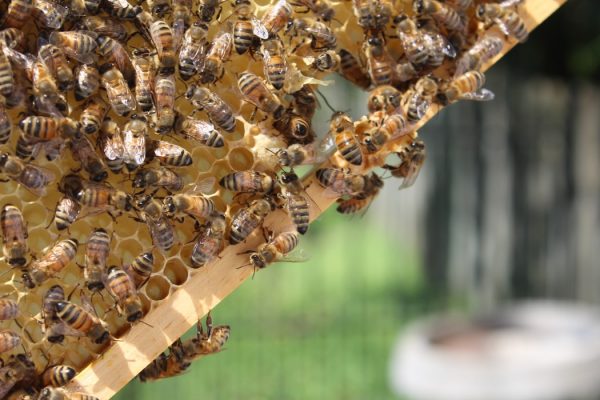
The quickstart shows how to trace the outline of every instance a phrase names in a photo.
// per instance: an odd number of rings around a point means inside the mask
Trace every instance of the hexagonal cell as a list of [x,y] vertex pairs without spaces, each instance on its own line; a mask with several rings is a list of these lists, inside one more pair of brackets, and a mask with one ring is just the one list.
[[22,211],[24,219],[26,220],[29,228],[37,227],[39,226],[46,227],[50,221],[46,217],[51,214],[45,207],[38,203],[31,203],[26,205]]
[[50,231],[39,228],[29,232],[28,245],[31,251],[39,257],[46,248],[54,242],[53,236]]
[[116,244],[116,252],[123,261],[123,263],[129,263],[136,257],[144,251],[144,248],[138,239],[125,239]]
[[202,147],[198,147],[193,150],[192,155],[193,160],[198,172],[204,172],[209,171],[216,159],[212,153],[207,149]]
[[144,315],[147,315],[149,311],[150,312],[152,304],[148,297],[142,293],[140,293],[139,295],[142,303],[142,310]]
[[237,171],[241,171],[251,169],[254,162],[254,157],[252,152],[246,148],[242,147],[238,147],[231,150],[228,155],[229,164],[233,170]]
[[188,272],[186,268],[182,263],[181,259],[175,258],[170,258],[167,262],[163,271],[164,276],[174,285],[179,286],[186,282],[188,278]]
[[41,325],[35,319],[29,319],[23,326],[23,332],[21,333],[21,337],[32,343],[38,343],[43,339],[44,335],[42,331]]
[[145,293],[149,299],[156,301],[162,300],[168,296],[170,289],[170,284],[164,277],[157,275],[153,275],[149,280],[144,289]]

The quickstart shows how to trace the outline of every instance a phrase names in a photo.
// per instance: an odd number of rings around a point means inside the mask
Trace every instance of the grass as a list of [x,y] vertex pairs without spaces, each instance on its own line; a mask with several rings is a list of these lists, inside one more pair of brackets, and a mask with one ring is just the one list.
[[226,323],[232,325],[232,334],[225,352],[197,361],[184,376],[146,384],[132,382],[115,398],[152,400],[179,399],[275,399],[279,400],[342,399],[394,399],[388,384],[388,358],[395,339],[407,321],[432,307],[423,300],[426,296],[415,250],[403,248],[398,238],[385,238],[376,227],[356,218],[352,221],[330,211],[311,227],[306,239],[301,244],[312,257],[308,262],[279,264],[259,273],[221,303],[212,314],[215,324]]

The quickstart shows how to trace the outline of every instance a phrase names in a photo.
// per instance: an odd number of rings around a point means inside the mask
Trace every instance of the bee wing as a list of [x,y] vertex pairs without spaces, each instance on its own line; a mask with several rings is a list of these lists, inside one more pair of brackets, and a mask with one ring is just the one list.
[[507,36],[511,36],[511,33],[509,28],[508,27],[501,18],[494,18],[493,21],[498,27],[502,32],[503,34]]
[[98,317],[98,315],[92,303],[90,298],[82,291],[80,294],[81,307],[87,312],[96,317]]
[[137,165],[141,165],[145,162],[146,152],[145,136],[142,135],[138,136],[134,135],[131,131],[125,129],[123,140],[124,147],[126,157],[130,160],[134,161]]
[[189,188],[184,192],[187,194],[194,195],[194,194],[198,195],[199,194],[203,195],[212,191],[217,181],[217,179],[211,176],[204,179]]
[[36,59],[33,55],[29,54],[24,54],[18,51],[17,51],[10,47],[6,46],[1,46],[4,53],[14,65],[21,69],[29,70],[32,66]]
[[57,159],[60,155],[65,146],[66,143],[64,139],[60,137],[51,140],[47,142],[43,142],[39,144],[45,149],[46,158],[50,161]]
[[430,106],[430,102],[426,100],[423,100],[419,102],[416,107],[417,117],[420,119],[422,119],[425,115]]
[[315,163],[322,163],[334,154],[336,150],[335,142],[333,136],[328,134],[321,140],[316,148],[315,157]]
[[485,88],[482,88],[478,90],[478,91],[470,93],[466,93],[460,96],[460,99],[476,101],[488,101],[492,100],[496,97],[495,96],[493,92]]
[[29,190],[36,194],[43,195],[45,194],[46,186],[51,182],[55,180],[56,176],[51,170],[31,164],[27,164],[21,173],[21,176],[32,173],[32,170],[40,176],[44,180],[45,184],[38,188],[34,188],[27,186]]
[[310,258],[309,254],[303,249],[295,249],[290,253],[285,255],[280,259],[276,261],[278,262],[305,262],[309,260]]
[[82,337],[86,335],[85,334],[72,328],[65,323],[61,321],[62,322],[57,322],[52,324],[46,333],[46,337],[63,335],[66,336]]
[[197,140],[202,142],[207,140],[214,129],[215,129],[213,124],[209,122],[201,120],[187,119],[189,128],[185,130],[185,134],[190,137]]
[[501,2],[500,1],[499,5],[504,8],[508,8],[513,6],[517,6],[521,4],[524,1],[522,0],[505,0]]
[[413,185],[417,178],[421,170],[425,160],[425,157],[423,157],[418,161],[414,162],[414,161],[410,163],[409,170],[399,188],[400,189],[404,189],[409,187]]
[[251,22],[253,29],[253,34],[263,40],[264,40],[268,39],[269,35],[269,33],[267,29],[261,21],[254,17],[251,18]]
[[48,116],[59,118],[63,118],[64,116],[58,109],[55,102],[51,101],[51,99],[47,96],[34,96],[34,105],[36,109],[40,114],[44,114]]
[[101,146],[103,152],[105,156],[108,160],[114,160],[123,158],[125,151],[123,141],[120,135],[115,135],[111,137],[106,136],[102,137],[102,141]]
[[[41,13],[44,25],[49,28],[54,29],[59,29],[62,25],[66,18],[69,12],[67,8],[55,3],[51,3],[41,0],[36,0],[35,2],[36,8],[39,3],[40,7],[37,8]],[[44,7],[41,5],[45,3]]]

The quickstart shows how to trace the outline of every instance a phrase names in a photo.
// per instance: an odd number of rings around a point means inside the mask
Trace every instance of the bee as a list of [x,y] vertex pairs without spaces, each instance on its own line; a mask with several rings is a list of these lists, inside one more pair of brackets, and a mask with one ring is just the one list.
[[100,74],[96,66],[87,64],[81,64],[76,67],[75,76],[75,96],[76,100],[80,101],[94,95],[98,90],[100,86]]
[[[6,364],[2,363],[0,369],[0,398],[14,399],[14,395],[22,391],[18,389],[10,391],[18,384],[21,387],[33,387],[37,379],[35,365],[27,355],[20,353],[22,354],[11,355]],[[15,399],[25,400],[32,400],[34,397],[21,397]],[[8,393],[12,393],[7,397],[6,397]]]
[[184,148],[175,144],[160,140],[152,140],[148,142],[147,151],[147,157],[151,160],[154,156],[159,160],[161,164],[177,167],[182,166],[187,166],[192,164],[192,155]]
[[133,281],[123,270],[115,266],[111,266],[108,271],[107,282],[107,288],[112,297],[116,299],[118,312],[125,315],[128,322],[132,323],[140,319],[143,315],[142,308],[142,304]]
[[233,38],[232,33],[226,30],[222,30],[213,38],[211,46],[208,51],[204,60],[204,65],[201,74],[201,82],[205,84],[208,83],[214,83],[218,80],[221,79],[225,71],[223,65],[226,62],[230,59],[233,43]]
[[293,36],[300,36],[309,38],[311,48],[315,51],[319,51],[334,50],[337,45],[337,40],[334,33],[325,23],[304,18],[292,19],[287,25],[286,31]]
[[26,263],[26,255],[28,251],[27,239],[28,235],[27,225],[20,210],[16,207],[7,203],[2,208],[0,215],[0,228],[2,232],[3,246],[3,252],[6,262],[12,266],[24,266]]
[[262,172],[250,170],[244,171],[234,172],[224,176],[220,179],[219,183],[223,188],[240,193],[262,193],[267,194],[273,192],[277,186],[277,182],[272,176]]
[[132,184],[134,188],[161,187],[165,188],[168,191],[180,191],[183,187],[183,179],[174,172],[164,167],[159,167],[157,168],[137,170]]
[[178,132],[198,142],[203,145],[216,148],[224,146],[224,138],[214,127],[214,125],[206,121],[194,119],[188,117],[181,121],[179,125]]
[[401,101],[401,93],[395,87],[388,85],[382,85],[384,86],[379,86],[372,90],[369,94],[367,105],[369,113],[373,113],[377,111],[384,111],[391,114],[400,107]]
[[100,8],[100,0],[71,0],[68,2],[71,13],[71,15],[82,16],[90,15],[94,15],[98,13]]
[[502,39],[495,35],[489,34],[479,39],[469,50],[465,51],[457,61],[454,76],[457,77],[462,75],[471,70],[480,70],[483,65],[500,53],[504,45]]
[[154,17],[162,18],[169,12],[171,8],[170,4],[171,0],[148,0],[148,8],[151,12]]
[[97,45],[95,38],[81,31],[54,31],[50,33],[49,40],[50,44],[59,47],[68,57],[72,58],[81,63],[90,64],[95,61],[95,52]]
[[262,42],[262,51],[264,66],[264,73],[267,78],[269,83],[277,90],[282,89],[284,84],[287,71],[287,63],[285,57],[285,51],[282,43],[279,38],[274,39],[269,39]]
[[42,197],[45,194],[47,186],[55,179],[55,175],[49,170],[30,163],[25,163],[17,158],[3,152],[0,156],[0,173],[1,171],[33,193]]
[[182,79],[186,81],[193,77],[199,70],[202,66],[206,54],[208,26],[202,23],[196,22],[187,29],[179,54],[179,73]]
[[233,11],[237,18],[233,27],[233,41],[236,52],[241,55],[245,53],[255,45],[254,27],[258,25],[258,29],[261,29],[259,25],[261,23],[254,17],[252,2],[249,0],[235,0],[233,4]]
[[110,18],[97,16],[86,16],[81,19],[81,25],[87,30],[95,33],[101,36],[106,36],[111,38],[120,42],[125,42],[129,37],[126,26],[118,21]]
[[43,386],[61,387],[66,385],[75,377],[76,373],[75,369],[69,366],[65,365],[56,365],[46,369],[42,374],[42,378],[41,376]]
[[408,125],[406,120],[402,114],[398,112],[390,113],[380,110],[373,113],[369,116],[369,119],[375,126],[364,133],[363,143],[369,152],[373,153],[379,151],[384,144],[407,133],[407,129]]
[[481,101],[488,101],[494,99],[494,94],[489,90],[482,87],[485,83],[485,76],[482,72],[476,71],[469,71],[464,74],[455,78],[440,91],[437,95],[438,101],[445,105],[455,102],[462,99]]
[[159,66],[158,73],[166,75],[170,75],[174,74],[177,62],[173,38],[173,34],[169,25],[164,20],[156,20],[150,25],[149,29],[151,37],[158,54],[159,62]]
[[82,188],[77,191],[74,197],[81,205],[93,209],[97,212],[101,212],[106,211],[110,213],[112,211],[127,211],[131,210],[131,197],[127,193],[104,184],[89,182],[82,183]]
[[317,71],[326,72],[334,71],[339,69],[341,61],[340,56],[333,50],[326,50],[328,51],[319,54],[314,60],[311,66],[317,70]]
[[16,318],[19,314],[19,309],[18,304],[14,300],[8,299],[0,299],[0,320],[11,320]]
[[19,122],[19,127],[27,139],[34,142],[47,141],[54,139],[61,136],[66,137],[70,137],[76,135],[79,129],[79,124],[75,121],[69,118],[59,118],[39,116],[30,116],[23,119]]
[[77,392],[67,392],[61,388],[45,387],[41,391],[36,400],[100,400],[96,397],[92,396],[85,393]]
[[414,12],[418,15],[427,15],[432,17],[440,24],[450,31],[463,31],[465,27],[465,22],[459,13],[449,5],[436,0],[415,0],[413,4]]
[[32,12],[33,6],[33,0],[11,0],[5,15],[4,26],[9,27],[20,29],[30,20],[30,16]]
[[73,199],[67,196],[63,196],[58,202],[56,207],[54,219],[57,230],[61,231],[69,228],[72,223],[77,219],[81,210],[81,206]]
[[403,13],[394,18],[398,36],[401,42],[406,57],[411,64],[420,68],[426,66],[430,66],[434,67],[441,64],[445,55],[452,57],[456,56],[454,49],[445,41],[441,35],[431,32],[427,32],[418,28],[416,22]]
[[390,20],[394,9],[392,2],[388,0],[352,0],[354,14],[358,21],[358,24],[365,30],[372,32],[378,32],[383,30]]
[[86,136],[80,135],[80,136],[71,138],[69,142],[71,151],[74,160],[79,162],[84,170],[88,173],[93,181],[99,182],[107,178],[108,174],[105,163],[95,150],[94,147],[90,141]]
[[131,118],[125,125],[123,132],[123,142],[125,150],[124,157],[124,161],[126,166],[130,171],[144,164],[146,157],[146,137],[148,134],[147,122],[145,117],[134,114]]
[[329,133],[334,139],[337,149],[342,157],[348,162],[353,165],[362,165],[363,158],[358,140],[355,135],[354,124],[351,118],[346,114],[342,112],[337,112],[332,115],[329,128]]
[[329,6],[325,0],[296,0],[296,2],[291,4],[295,6],[303,6],[307,9],[313,12],[317,17],[326,22],[332,20],[335,15],[334,9]]
[[294,112],[308,120],[312,120],[318,106],[318,102],[315,94],[312,88],[308,85],[304,85],[301,89],[293,93],[292,94],[293,98],[292,105]]
[[9,59],[2,50],[7,48],[3,43],[0,47],[0,94],[6,97],[9,97],[13,91],[15,78],[14,77],[12,68]]
[[154,268],[154,257],[152,252],[148,251],[143,253],[139,255],[133,260],[131,264],[124,265],[123,269],[129,276],[134,283],[136,288],[140,288],[149,278]]
[[104,287],[104,277],[106,270],[106,266],[110,250],[110,246],[111,238],[105,229],[101,228],[98,228],[93,231],[88,239],[86,247],[85,258],[84,277],[87,283],[87,288],[91,291],[101,291]]
[[416,180],[426,158],[426,151],[424,142],[417,140],[412,142],[408,148],[396,154],[401,159],[401,163],[396,166],[385,164],[383,168],[391,171],[393,177],[403,178],[403,182],[399,189],[406,188],[412,186]]
[[136,72],[128,53],[124,47],[116,40],[108,36],[99,36],[97,40],[99,46],[98,49],[99,53],[103,56],[105,60],[113,65],[121,72],[129,87],[135,87]]
[[57,301],[55,305],[56,314],[69,330],[65,332],[74,336],[88,336],[95,344],[101,344],[105,342],[110,338],[110,334],[103,322],[93,314],[93,309],[90,304],[82,306],[66,301]]
[[424,76],[415,83],[414,89],[405,92],[402,102],[402,106],[406,113],[407,121],[414,124],[423,118],[431,105],[431,101],[438,91],[438,84],[432,77]]
[[19,51],[23,51],[26,45],[25,39],[25,35],[22,30],[15,28],[8,28],[0,30],[0,42],[4,46],[11,47]]
[[291,18],[293,11],[292,7],[288,4],[286,0],[278,0],[275,4],[269,7],[258,24],[254,24],[253,33],[261,39],[266,40],[269,36],[273,36],[275,35],[288,24],[288,20]]
[[60,343],[64,340],[64,336],[58,328],[55,333],[52,331],[54,327],[61,323],[56,310],[56,303],[65,300],[64,289],[59,285],[52,285],[44,294],[42,298],[42,312],[44,332],[47,336],[48,341],[52,343]]
[[65,56],[60,48],[50,44],[47,44],[40,47],[38,51],[38,56],[46,65],[58,83],[58,88],[62,91],[70,89],[74,83],[74,76]]
[[331,136],[326,136],[324,140],[319,143],[314,142],[307,145],[295,144],[291,145],[286,149],[281,149],[276,152],[280,165],[288,167],[294,167],[300,165],[315,164],[319,164],[325,161],[331,154],[335,147],[334,143]]
[[110,15],[120,19],[131,20],[135,18],[141,12],[142,8],[139,6],[133,6],[126,0],[105,0],[102,4],[105,9],[108,13]]
[[6,99],[2,96],[0,96],[0,144],[6,144],[10,138],[11,133],[12,129],[12,122],[7,113],[6,104]]
[[67,8],[55,3],[44,0],[35,0],[31,12],[35,20],[41,25],[47,28],[54,29],[60,29],[69,14],[69,10]]
[[155,20],[151,13],[147,11],[142,9],[135,17],[135,24],[138,29],[138,31],[144,38],[148,43],[153,43],[153,39],[151,33],[151,26],[155,21]]
[[368,74],[372,83],[377,86],[382,85],[388,85],[392,83],[393,75],[393,67],[394,63],[383,44],[382,38],[376,37],[369,37],[364,47],[364,52],[366,56]]
[[283,197],[286,202],[285,206],[289,215],[296,226],[297,232],[304,235],[307,231],[309,226],[309,208],[307,200],[302,194],[304,187],[297,175],[293,172],[287,172],[281,175],[281,182],[284,188]]
[[364,191],[367,186],[368,178],[365,176],[358,174],[353,174],[337,168],[321,168],[316,171],[316,176],[321,185],[339,196],[344,195],[356,195]]
[[[200,0],[200,3],[198,7],[197,14],[201,21],[205,23],[210,23],[216,11],[217,7],[219,7],[220,1],[218,0]],[[219,13],[220,16],[220,10]]]
[[522,43],[528,39],[528,31],[523,20],[516,11],[509,8],[511,6],[520,2],[519,0],[506,0],[498,4],[489,3],[483,4],[479,4],[476,9],[475,15],[477,19],[485,22],[486,23],[495,23],[505,35],[513,37]]
[[57,242],[39,258],[33,261],[28,271],[23,273],[22,277],[25,286],[31,289],[40,285],[48,279],[54,277],[61,271],[74,259],[77,252],[78,242],[76,239],[66,239]]
[[368,207],[380,191],[383,186],[383,180],[373,172],[369,177],[370,181],[367,189],[361,193],[348,199],[338,199],[338,204],[337,211],[343,214],[353,214],[368,208]]
[[100,137],[99,138],[99,144],[105,158],[107,165],[112,172],[119,173],[124,165],[124,159],[126,150],[123,139],[121,135],[119,126],[116,122],[106,118],[102,124]]
[[277,96],[270,91],[263,80],[259,77],[249,72],[244,72],[239,76],[238,85],[244,100],[252,104],[259,109],[267,114],[271,114],[275,120],[280,119],[285,111],[285,110]]
[[273,123],[273,127],[283,134],[284,134],[288,141],[288,143],[300,143],[305,144],[313,142],[315,135],[309,121],[303,117],[292,112],[293,111],[289,111]]
[[204,87],[198,87],[191,85],[185,93],[186,98],[191,101],[194,106],[199,109],[203,109],[207,114],[211,121],[222,129],[228,132],[233,132],[236,126],[236,122],[233,111],[228,104],[224,101],[215,93]]
[[152,85],[154,81],[154,77],[155,67],[153,59],[148,49],[134,49],[132,53],[133,57],[133,64],[136,74],[136,79],[135,96],[138,104],[143,112],[149,112],[154,108],[154,103],[152,89]]
[[106,105],[100,98],[96,97],[92,97],[87,103],[80,116],[80,122],[82,131],[88,134],[93,134],[98,132],[103,122],[105,116],[108,110]]
[[105,64],[100,68],[101,78],[101,83],[105,88],[109,101],[114,112],[121,116],[126,116],[136,108],[136,102],[121,72],[111,64]]
[[170,221],[162,212],[162,204],[151,196],[149,195],[144,195],[136,200],[136,209],[141,212],[141,222],[145,222],[149,228],[154,246],[165,252],[169,251],[173,246],[175,242],[175,231]]
[[265,268],[269,265],[278,261],[284,261],[286,256],[297,247],[299,240],[298,232],[283,232],[273,238],[271,233],[266,243],[260,245],[257,250],[250,255],[250,264],[256,269],[261,269]]
[[175,104],[175,96],[176,92],[175,77],[174,75],[159,75],[156,77],[154,89],[156,110],[156,129],[157,133],[162,134],[168,133],[173,127],[175,120],[175,112],[174,108]]
[[209,218],[216,212],[216,208],[214,202],[208,198],[204,197],[201,193],[193,192],[189,192],[185,193],[180,193],[170,196],[164,198],[162,207],[163,213],[169,217],[173,217],[177,213],[184,213],[191,216],[201,218]]
[[261,225],[265,218],[272,210],[271,203],[265,199],[258,199],[251,202],[249,206],[239,209],[233,216],[231,222],[229,236],[229,243],[234,245],[243,241]]
[[179,49],[181,44],[182,39],[185,31],[190,25],[192,4],[194,2],[191,0],[173,0],[173,13],[172,11],[173,17],[172,28],[174,40],[175,49]]
[[225,216],[222,214],[218,214],[211,217],[207,224],[202,227],[199,234],[191,254],[191,266],[194,268],[200,268],[216,258],[224,246],[224,240],[226,229],[226,225]]

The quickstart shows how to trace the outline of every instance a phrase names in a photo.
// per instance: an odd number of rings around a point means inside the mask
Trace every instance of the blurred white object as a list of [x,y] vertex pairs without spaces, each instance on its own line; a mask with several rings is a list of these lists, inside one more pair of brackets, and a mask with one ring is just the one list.
[[415,324],[397,341],[391,361],[391,383],[396,393],[404,395],[413,400],[538,400],[597,399],[600,393],[600,313],[598,309],[574,303],[537,301],[517,304],[485,319],[471,321],[455,317],[437,317]]

